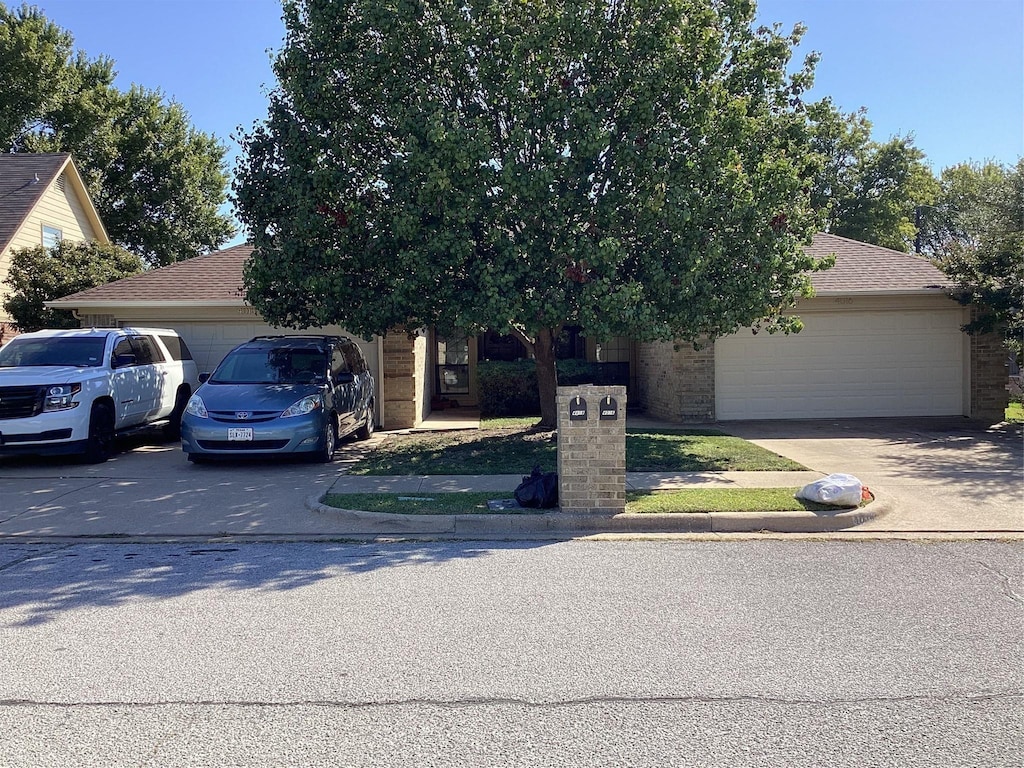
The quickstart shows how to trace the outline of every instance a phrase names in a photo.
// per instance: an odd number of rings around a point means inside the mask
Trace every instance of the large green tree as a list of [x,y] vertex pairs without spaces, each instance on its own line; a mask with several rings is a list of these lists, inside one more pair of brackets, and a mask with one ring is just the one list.
[[0,2],[0,150],[12,152],[71,152],[112,241],[141,255],[149,265],[163,265],[217,248],[235,233],[230,218],[218,210],[227,199],[226,148],[214,138],[195,129],[181,104],[165,100],[161,93],[134,86],[124,93],[114,86],[115,70],[110,58],[89,59],[83,51],[74,52],[72,35],[48,21],[39,9],[26,4],[12,11]]
[[813,205],[826,214],[826,230],[834,234],[906,252],[912,247],[916,233],[916,210],[934,202],[938,186],[921,150],[915,147],[911,137],[893,137],[883,143],[871,139],[872,126],[864,111],[842,114],[829,99],[808,106],[814,129],[814,149],[822,156],[824,163],[813,184]]
[[140,257],[116,245],[94,242],[86,243],[63,241],[49,249],[42,246],[17,250],[12,254],[9,272],[4,282],[10,289],[10,295],[3,301],[3,308],[11,316],[18,331],[25,332],[48,328],[76,328],[80,324],[70,311],[46,308],[44,302],[139,273],[144,266]]
[[516,334],[536,358],[543,425],[555,424],[555,341],[565,324],[579,325],[588,336],[700,342],[748,325],[793,331],[800,320],[780,314],[810,290],[806,272],[818,266],[802,249],[819,223],[810,205],[808,181],[817,168],[800,94],[811,84],[813,61],[787,76],[787,65],[802,30],[753,29],[754,4],[748,0],[392,0],[289,0],[283,5],[288,38],[274,65],[278,80],[266,121],[246,137],[235,190],[238,211],[257,248],[245,274],[249,300],[272,322],[301,328],[336,322],[361,335],[429,325],[472,332],[489,329]]
[[965,330],[972,333],[1002,331],[1019,355],[1024,334],[1024,158],[1010,168],[994,163],[965,163],[945,169],[941,176],[941,191],[935,205],[925,211],[922,226],[924,249],[957,284],[959,300],[977,305],[980,311]]

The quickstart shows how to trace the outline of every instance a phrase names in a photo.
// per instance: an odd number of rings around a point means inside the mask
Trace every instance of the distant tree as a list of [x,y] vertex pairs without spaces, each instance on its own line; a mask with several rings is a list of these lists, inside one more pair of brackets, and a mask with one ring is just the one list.
[[747,0],[479,0],[386,4],[373,0],[290,0],[284,4],[287,41],[274,65],[278,81],[267,120],[247,137],[235,190],[240,215],[257,247],[245,274],[249,300],[272,322],[299,327],[338,323],[361,335],[429,325],[472,332],[489,329],[516,335],[536,359],[543,425],[555,425],[555,341],[566,324],[579,325],[587,336],[694,341],[753,325],[792,331],[800,322],[781,313],[810,290],[806,272],[817,265],[802,249],[818,225],[805,190],[814,162],[799,94],[810,84],[812,61],[790,78],[786,66],[802,30],[752,29],[754,5]]
[[230,219],[217,210],[226,199],[225,147],[213,138],[194,129],[182,105],[165,101],[161,93],[134,86],[126,93],[114,87],[114,62],[105,56],[91,61],[83,52],[73,53],[73,36],[47,20],[39,9],[25,4],[13,12],[0,3],[0,136],[0,152],[71,152],[113,242],[140,254],[149,265],[163,265],[218,248],[235,233]]
[[1019,159],[1016,166],[1008,168],[994,163],[957,165],[944,170],[941,178],[942,190],[934,208],[928,211],[927,249],[943,270],[958,285],[958,297],[962,302],[978,305],[982,313],[964,329],[973,333],[1001,331],[1019,355],[1024,331],[1024,159]]
[[144,267],[142,260],[136,255],[120,247],[109,244],[63,241],[49,249],[41,246],[13,251],[8,277],[4,282],[10,289],[10,294],[3,303],[4,310],[11,316],[18,331],[25,332],[48,328],[77,328],[79,324],[70,311],[45,308],[44,302],[139,273]]
[[894,137],[884,143],[871,140],[871,124],[865,110],[843,115],[828,99],[808,106],[814,127],[814,146],[824,159],[823,167],[814,180],[812,197],[815,207],[826,214],[826,232],[906,252],[910,250],[915,237],[915,212],[920,206],[932,203],[939,189],[933,175],[924,161],[925,154],[914,146],[911,137]]

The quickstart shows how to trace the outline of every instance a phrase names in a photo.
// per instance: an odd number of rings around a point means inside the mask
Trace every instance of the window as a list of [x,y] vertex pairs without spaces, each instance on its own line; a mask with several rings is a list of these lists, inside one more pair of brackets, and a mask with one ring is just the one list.
[[112,368],[118,368],[136,364],[137,358],[130,339],[126,337],[119,340],[114,349],[112,355]]
[[469,348],[468,339],[463,338],[453,339],[438,337],[437,342],[437,392],[441,394],[466,394],[470,392],[469,371]]
[[341,346],[349,367],[354,374],[359,375],[363,373],[367,370],[365,362],[359,349],[354,343],[348,342],[344,342]]
[[171,355],[172,359],[176,361],[189,360],[193,359],[190,351],[182,338],[177,336],[162,335],[159,337]]
[[332,377],[336,380],[339,375],[350,372],[348,362],[340,348],[335,348],[332,355],[331,372]]
[[52,248],[60,243],[63,240],[62,231],[58,228],[43,224],[42,227],[42,246],[48,249]]
[[147,365],[155,363],[164,362],[164,357],[162,352],[158,346],[154,344],[151,337],[145,336],[140,336],[136,337],[132,337],[132,342],[135,352],[138,364]]

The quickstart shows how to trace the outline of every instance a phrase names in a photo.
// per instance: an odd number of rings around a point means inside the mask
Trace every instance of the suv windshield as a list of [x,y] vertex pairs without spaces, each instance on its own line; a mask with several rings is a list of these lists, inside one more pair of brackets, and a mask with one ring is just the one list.
[[209,380],[213,383],[224,384],[297,384],[322,383],[325,379],[327,360],[324,352],[309,348],[285,348],[243,347],[230,352],[217,368]]
[[105,342],[105,337],[77,337],[34,339],[21,339],[16,337],[0,350],[0,367],[47,366],[62,366],[93,367],[102,365]]

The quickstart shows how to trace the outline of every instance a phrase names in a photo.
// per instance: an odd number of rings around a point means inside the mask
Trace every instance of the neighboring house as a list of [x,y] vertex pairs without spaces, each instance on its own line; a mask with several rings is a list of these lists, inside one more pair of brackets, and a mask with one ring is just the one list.
[[8,339],[14,332],[11,319],[1,306],[10,292],[4,283],[8,277],[12,254],[15,250],[40,246],[50,247],[63,240],[109,242],[108,236],[70,154],[0,154],[0,339]]
[[[566,340],[566,355],[629,366],[629,405],[672,422],[773,418],[835,418],[877,416],[971,416],[1001,421],[1006,399],[1005,351],[998,337],[969,337],[960,331],[970,312],[949,297],[949,281],[931,263],[922,258],[826,234],[818,234],[809,249],[814,255],[836,254],[836,267],[811,277],[818,296],[801,302],[794,311],[806,325],[801,333],[789,336],[743,331],[696,351],[690,346],[616,339],[603,343],[577,337]],[[74,294],[48,304],[77,311],[84,324],[105,325],[119,324],[162,325],[175,328],[186,338],[202,370],[210,371],[232,346],[261,333],[302,333],[271,328],[244,300],[242,270],[253,249],[242,244]],[[428,330],[412,336],[397,332],[360,343],[379,386],[379,421],[386,430],[416,426],[429,414],[432,398],[440,396],[468,405],[476,404],[476,365],[485,357],[508,358],[518,354],[510,340],[491,335],[470,339],[443,339]],[[334,326],[325,332],[345,333]]]

